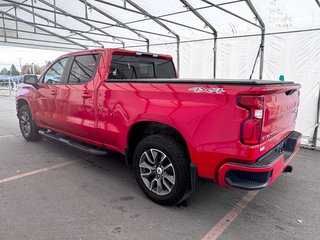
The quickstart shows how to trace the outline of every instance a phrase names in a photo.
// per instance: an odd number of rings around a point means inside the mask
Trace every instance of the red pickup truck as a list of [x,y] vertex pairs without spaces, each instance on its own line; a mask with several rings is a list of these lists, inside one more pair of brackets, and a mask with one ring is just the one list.
[[86,152],[103,155],[109,150],[117,151],[125,155],[127,164],[133,165],[137,181],[144,193],[155,202],[165,205],[175,204],[186,198],[196,187],[197,179],[209,179],[215,183],[227,187],[255,190],[268,186],[283,172],[289,172],[293,169],[289,164],[299,149],[301,134],[294,130],[298,110],[300,85],[289,82],[253,80],[222,80],[178,79],[171,56],[115,49],[98,49],[71,53],[60,57],[50,65],[40,78],[28,76],[19,87],[16,99],[17,113],[23,137],[29,141],[38,140],[41,136],[64,143]]

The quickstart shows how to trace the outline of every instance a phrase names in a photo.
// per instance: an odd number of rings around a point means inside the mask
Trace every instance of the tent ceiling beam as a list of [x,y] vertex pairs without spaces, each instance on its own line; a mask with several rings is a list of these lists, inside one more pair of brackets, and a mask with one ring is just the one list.
[[[102,15],[115,22],[119,25],[128,30],[134,33],[140,38],[146,39],[145,40],[147,44],[147,50],[149,53],[149,46],[150,40],[146,37],[140,33],[130,27],[126,24],[119,20],[107,13],[98,8],[91,4],[86,1],[88,0],[77,0],[85,4],[85,6],[86,10],[88,5],[91,9],[92,9],[96,11]],[[101,31],[101,28],[100,29]]]
[[11,18],[12,18],[13,22],[14,20],[18,20],[24,23],[33,27],[35,27],[40,30],[47,33],[52,34],[52,35],[64,40],[81,47],[84,49],[88,49],[87,47],[74,41],[69,39],[65,37],[48,30],[37,25],[26,21],[11,14],[2,12],[2,14],[6,15]]
[[[87,34],[95,36],[105,36],[104,34],[98,33],[94,33],[80,30],[76,29],[73,29],[69,28],[72,32],[83,33],[83,34]],[[36,25],[44,27],[49,28],[60,30],[69,31],[66,29],[62,28],[48,25],[39,23],[36,23]],[[28,23],[33,24],[33,22],[29,22],[24,20],[22,21],[18,19],[16,19],[8,18],[4,17],[4,20],[14,21]],[[133,41],[141,42],[145,43],[145,41],[136,39],[127,38],[123,37],[123,39],[125,39]],[[122,43],[116,42],[113,43],[116,44],[120,44]],[[65,36],[63,37],[70,38],[70,36],[69,36]],[[106,41],[100,40],[100,42],[104,42]],[[35,33],[38,34],[38,33],[39,32]],[[87,39],[82,39],[85,40]],[[91,39],[90,41],[92,42]],[[72,36],[74,36],[73,34]]]
[[[108,33],[104,31],[100,30],[93,25],[82,19],[79,19],[71,15],[67,12],[62,9],[55,6],[54,5],[42,0],[37,0],[40,2],[52,8],[57,10],[62,13],[63,13],[63,15],[70,17],[85,25],[89,26],[89,27],[101,32],[105,35],[120,42],[123,46],[124,48],[124,41],[115,36],[111,35]],[[52,10],[36,7],[34,5],[34,8],[47,11],[52,13]],[[95,42],[102,47],[104,47],[100,42],[96,41]],[[17,3],[17,2],[7,0],[3,0],[5,1],[14,3],[18,4]],[[30,5],[24,4],[23,5],[29,6]],[[20,6],[21,4],[18,3]],[[58,14],[58,12],[55,13]]]
[[[103,3],[107,5],[115,7],[121,9],[138,14],[145,16],[147,18],[149,18],[145,20],[153,19],[151,20],[158,19],[156,20],[161,21],[159,20],[169,23],[186,28],[201,32],[208,34],[213,34],[210,32],[206,31],[190,26],[180,23],[166,19],[159,17],[154,16],[146,12],[146,14],[142,13],[142,12],[127,8],[125,8],[119,5],[108,2],[101,0],[95,0],[95,1]],[[126,0],[126,2],[131,4],[130,1],[133,2],[130,0]],[[128,24],[130,23],[125,23]]]
[[[169,38],[176,38],[173,36],[171,36],[163,34],[147,31],[139,29],[133,28],[132,29],[140,32],[147,33],[153,35]],[[113,27],[124,28],[118,25],[115,25],[107,23],[103,23],[105,22],[89,19],[87,21],[103,24],[108,25],[108,27],[96,28],[97,29],[106,29],[112,27]],[[89,33],[93,31],[91,30],[87,31],[85,31],[85,33]],[[118,36],[117,36],[118,38],[127,39],[129,38],[125,38]],[[137,41],[137,39],[136,39],[132,39],[130,40]]]
[[[187,9],[187,10],[180,11],[171,13],[164,14],[162,15],[156,16],[154,17],[161,18],[176,15],[186,13],[191,11]],[[239,2],[243,2],[245,0],[236,0],[234,1],[228,2],[217,4],[217,6],[219,6],[231,4]],[[141,19],[128,22],[125,23],[127,24],[131,24],[141,22],[147,21],[150,19],[146,18]],[[200,7],[196,8],[193,9],[197,10],[201,10],[204,9],[213,8],[214,6],[209,5],[207,6]]]
[[[20,9],[28,13],[33,14],[33,15],[38,17],[48,22],[49,23],[51,23],[55,25],[55,27],[57,26],[63,29],[65,29],[71,32],[75,32],[75,33],[83,38],[84,38],[93,42],[97,42],[96,43],[98,42],[93,39],[89,37],[84,35],[81,33],[79,33],[63,25],[49,19],[45,17],[40,14],[33,12],[21,6],[19,6]],[[103,46],[100,42],[99,44]]]
[[[106,23],[105,22],[92,19],[88,19],[78,16],[66,12],[64,13],[60,12],[56,12],[57,15],[59,15],[72,18],[86,21],[96,23],[108,25],[108,26],[113,27],[124,28],[116,24],[112,24]],[[175,37],[167,35],[157,33],[143,30],[134,28],[130,28],[132,29],[141,32],[155,35],[170,38],[175,38]],[[22,3],[18,3],[14,1],[10,0],[2,0],[11,3],[12,5],[23,6],[30,8],[32,8],[32,6],[28,4]],[[35,9],[47,12],[52,13],[52,10],[36,6],[34,6],[34,10]],[[115,36],[116,38],[130,40],[134,41],[138,41],[137,39],[127,38],[126,38],[119,36]],[[95,30],[108,28],[107,27],[101,28],[97,28],[96,26]],[[85,32],[82,33],[88,33],[92,30]]]
[[205,27],[209,27],[212,32],[214,36],[213,56],[213,77],[215,80],[216,76],[216,69],[217,51],[217,41],[218,33],[216,29],[192,6],[187,0],[180,0],[184,5],[188,9],[198,18],[205,24]]
[[218,5],[211,2],[207,0],[200,0],[214,7],[231,15],[248,23],[259,28],[260,28],[262,27],[258,25],[238,15],[226,9],[221,7]]
[[[7,36],[7,39],[12,39],[25,40],[33,42],[37,42],[50,43],[60,45],[66,45],[71,46],[71,43],[61,42],[53,41],[49,40],[37,39],[32,38],[18,37],[19,38],[15,37],[11,37]],[[94,47],[96,46],[90,45],[86,45],[86,47]],[[0,29],[3,29],[8,30],[5,28],[0,27]]]
[[[27,33],[31,34],[43,36],[52,37],[52,36],[53,35],[49,34],[38,32],[35,34],[34,33],[33,31],[30,31],[19,29],[18,30],[19,33]],[[90,40],[77,37],[68,37],[68,39],[84,41],[93,42]],[[122,44],[117,42],[103,41],[99,41],[101,42],[109,44],[121,45]],[[11,28],[5,27],[7,28],[0,27],[0,29],[1,29],[5,30],[4,29],[8,31],[17,31],[17,29],[13,28]],[[12,19],[6,18],[4,19],[7,20],[11,20],[12,22]],[[87,44],[86,46],[88,46]]]
[[34,43],[22,43],[6,41],[0,41],[1,42],[6,43],[12,45],[16,45],[22,47],[34,47],[48,49],[48,48],[53,49],[58,49],[67,51],[74,50],[78,50],[76,51],[83,50],[83,48],[66,47],[54,46],[43,45]]
[[137,9],[141,14],[146,15],[152,19],[152,20],[175,36],[176,37],[177,51],[177,69],[178,75],[180,72],[180,36],[176,33],[170,28],[165,24],[159,20],[160,19],[155,18],[144,9],[137,4],[131,0],[126,0],[126,2],[127,2]]
[[[56,10],[61,11],[59,12],[68,13],[62,9],[57,7],[54,5],[47,2],[43,0],[37,0],[40,2],[54,9],[54,12],[56,12]],[[86,22],[86,21],[75,19],[76,20],[92,28],[93,28],[95,27],[91,24]],[[98,44],[99,45],[103,48],[105,46],[98,41],[92,39],[94,43]],[[115,39],[119,41],[123,44],[124,44],[121,40]],[[102,33],[104,33],[108,35],[108,33],[104,32]],[[110,37],[114,37],[112,36],[110,35]]]
[[320,7],[320,1],[319,0],[315,0],[319,7]]
[[[52,37],[52,35],[50,34],[38,32],[36,34],[32,31],[22,30],[23,29],[18,29],[19,34],[20,33],[28,33],[36,35],[44,36],[48,37]],[[68,37],[68,39],[74,40],[87,41],[91,43],[93,41],[86,39],[85,39],[78,37]],[[0,29],[10,31],[17,31],[17,29],[13,28],[11,28],[5,27],[7,28],[0,27]],[[103,41],[99,41],[101,42],[111,44],[120,44],[122,43],[115,42]],[[87,44],[86,46],[88,46]]]

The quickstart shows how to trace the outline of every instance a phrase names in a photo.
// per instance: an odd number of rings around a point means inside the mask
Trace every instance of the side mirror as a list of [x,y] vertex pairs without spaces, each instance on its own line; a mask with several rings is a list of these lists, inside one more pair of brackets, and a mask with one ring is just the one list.
[[22,81],[23,83],[33,85],[34,87],[38,85],[38,79],[37,75],[24,75]]

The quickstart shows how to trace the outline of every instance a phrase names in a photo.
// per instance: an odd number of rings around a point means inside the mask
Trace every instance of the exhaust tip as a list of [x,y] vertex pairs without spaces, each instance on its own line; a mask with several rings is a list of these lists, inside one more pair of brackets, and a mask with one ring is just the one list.
[[293,169],[293,166],[289,165],[288,166],[287,165],[283,171],[283,173],[291,173]]

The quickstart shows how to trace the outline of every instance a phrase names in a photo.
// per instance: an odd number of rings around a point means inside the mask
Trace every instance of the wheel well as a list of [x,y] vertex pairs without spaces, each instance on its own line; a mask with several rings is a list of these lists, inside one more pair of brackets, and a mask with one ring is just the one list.
[[126,156],[126,160],[128,165],[132,165],[133,155],[136,147],[141,140],[146,137],[152,135],[156,134],[160,134],[169,135],[173,137],[184,147],[187,152],[187,153],[189,157],[189,153],[187,145],[184,138],[178,130],[168,125],[161,123],[157,122],[153,122],[145,121],[144,122],[140,122],[133,125],[129,133],[127,149]]
[[17,113],[19,113],[20,108],[24,105],[28,105],[28,102],[27,101],[23,99],[19,99],[17,102]]

